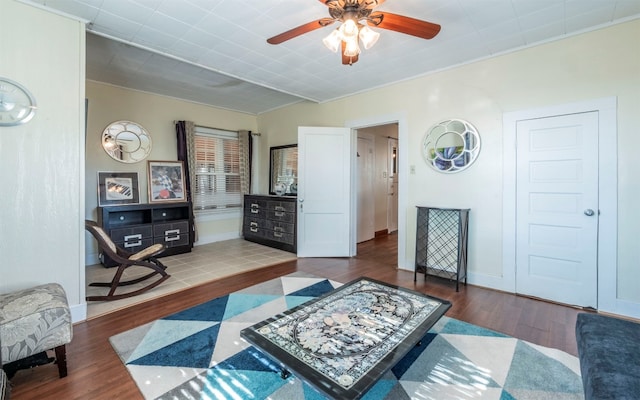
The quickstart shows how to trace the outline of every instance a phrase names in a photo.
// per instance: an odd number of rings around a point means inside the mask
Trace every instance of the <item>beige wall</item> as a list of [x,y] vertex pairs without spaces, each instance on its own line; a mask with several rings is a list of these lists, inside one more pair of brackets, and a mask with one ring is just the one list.
[[74,320],[84,319],[86,313],[84,295],[84,234],[82,210],[84,206],[84,133],[85,29],[83,23],[59,16],[10,0],[0,0],[0,75],[25,85],[35,97],[38,109],[34,118],[24,126],[0,127],[0,179],[3,191],[0,210],[0,293],[50,282],[59,282],[66,290]]
[[[88,124],[86,144],[86,198],[85,213],[87,218],[97,220],[97,172],[104,171],[137,172],[139,180],[140,202],[145,204],[148,200],[147,169],[147,160],[177,160],[176,136],[174,124],[174,120],[189,120],[199,125],[230,130],[244,129],[256,131],[256,117],[251,115],[224,110],[176,99],[99,83],[88,80],[86,87],[86,95],[88,99]],[[108,156],[101,146],[101,136],[103,131],[110,123],[119,120],[129,120],[140,124],[150,133],[153,142],[151,154],[145,161],[131,164],[120,163]],[[233,237],[239,237],[241,224],[240,219],[240,211],[207,218],[197,218],[198,236],[198,244]],[[97,246],[91,237],[87,236],[86,264],[97,263]]]
[[[372,118],[377,115],[401,114],[407,117],[408,146],[399,149],[403,157],[408,157],[407,167],[415,166],[415,174],[408,174],[406,203],[399,206],[406,212],[406,247],[399,250],[410,267],[414,252],[415,206],[423,203],[433,206],[472,208],[469,240],[469,266],[472,276],[502,277],[502,167],[503,113],[508,112],[613,96],[618,98],[618,149],[611,149],[603,144],[602,151],[618,151],[618,285],[616,299],[629,303],[627,308],[640,317],[640,293],[637,284],[640,279],[637,257],[640,233],[640,210],[637,206],[640,189],[635,154],[640,142],[636,127],[640,124],[640,54],[636,41],[640,34],[640,19],[622,24],[467,65],[336,101],[322,104],[300,104],[258,116],[258,128],[269,135],[280,133],[293,141],[299,125],[344,126],[350,121]],[[440,174],[428,167],[420,155],[421,142],[427,129],[436,122],[452,118],[467,119],[478,128],[482,141],[480,156],[470,169],[457,174]]]

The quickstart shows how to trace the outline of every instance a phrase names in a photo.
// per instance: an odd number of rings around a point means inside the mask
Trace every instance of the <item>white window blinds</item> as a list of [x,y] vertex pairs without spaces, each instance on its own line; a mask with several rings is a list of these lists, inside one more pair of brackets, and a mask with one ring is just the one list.
[[238,132],[195,126],[195,180],[193,200],[194,211],[203,210],[211,210],[241,207],[242,199],[241,193],[239,155]]

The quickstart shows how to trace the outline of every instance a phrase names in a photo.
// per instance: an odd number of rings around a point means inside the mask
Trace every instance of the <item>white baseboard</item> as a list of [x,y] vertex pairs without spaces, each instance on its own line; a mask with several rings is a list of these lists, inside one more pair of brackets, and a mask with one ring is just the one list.
[[509,280],[505,280],[504,276],[497,276],[489,275],[478,273],[469,272],[467,280],[469,284],[510,293],[514,293],[513,286]]
[[194,246],[198,246],[217,242],[229,240],[242,238],[241,234],[237,232],[224,232],[226,233],[210,235],[202,236],[204,235],[199,235],[197,242],[194,243]]
[[640,319],[640,303],[638,303],[620,299],[615,299],[612,303],[598,308],[598,312],[603,312],[613,314],[629,317],[637,319]]
[[100,263],[99,257],[98,253],[86,253],[85,256],[85,266],[95,265]]
[[85,302],[83,303],[74,305],[70,305],[70,310],[72,323],[80,322],[86,320],[87,316],[87,303]]

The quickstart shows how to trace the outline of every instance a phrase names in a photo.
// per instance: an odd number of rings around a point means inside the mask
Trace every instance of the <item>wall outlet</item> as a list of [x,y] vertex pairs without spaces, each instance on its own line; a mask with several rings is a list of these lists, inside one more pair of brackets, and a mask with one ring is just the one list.
[[415,174],[415,172],[416,174],[415,165],[410,165],[410,174]]

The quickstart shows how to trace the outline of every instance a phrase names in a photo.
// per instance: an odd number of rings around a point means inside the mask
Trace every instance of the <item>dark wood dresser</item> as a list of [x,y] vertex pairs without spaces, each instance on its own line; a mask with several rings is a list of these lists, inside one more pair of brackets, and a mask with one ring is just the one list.
[[275,196],[261,195],[244,195],[243,237],[247,240],[294,253],[297,253],[297,228],[296,197]]
[[[126,250],[134,253],[156,243],[164,244],[166,249],[160,257],[190,252],[193,246],[193,242],[191,234],[193,223],[191,216],[191,204],[187,202],[177,203],[142,204],[98,207],[98,222],[117,245]],[[102,264],[106,267],[112,267],[116,265],[114,261],[105,255],[100,253],[99,257]]]

